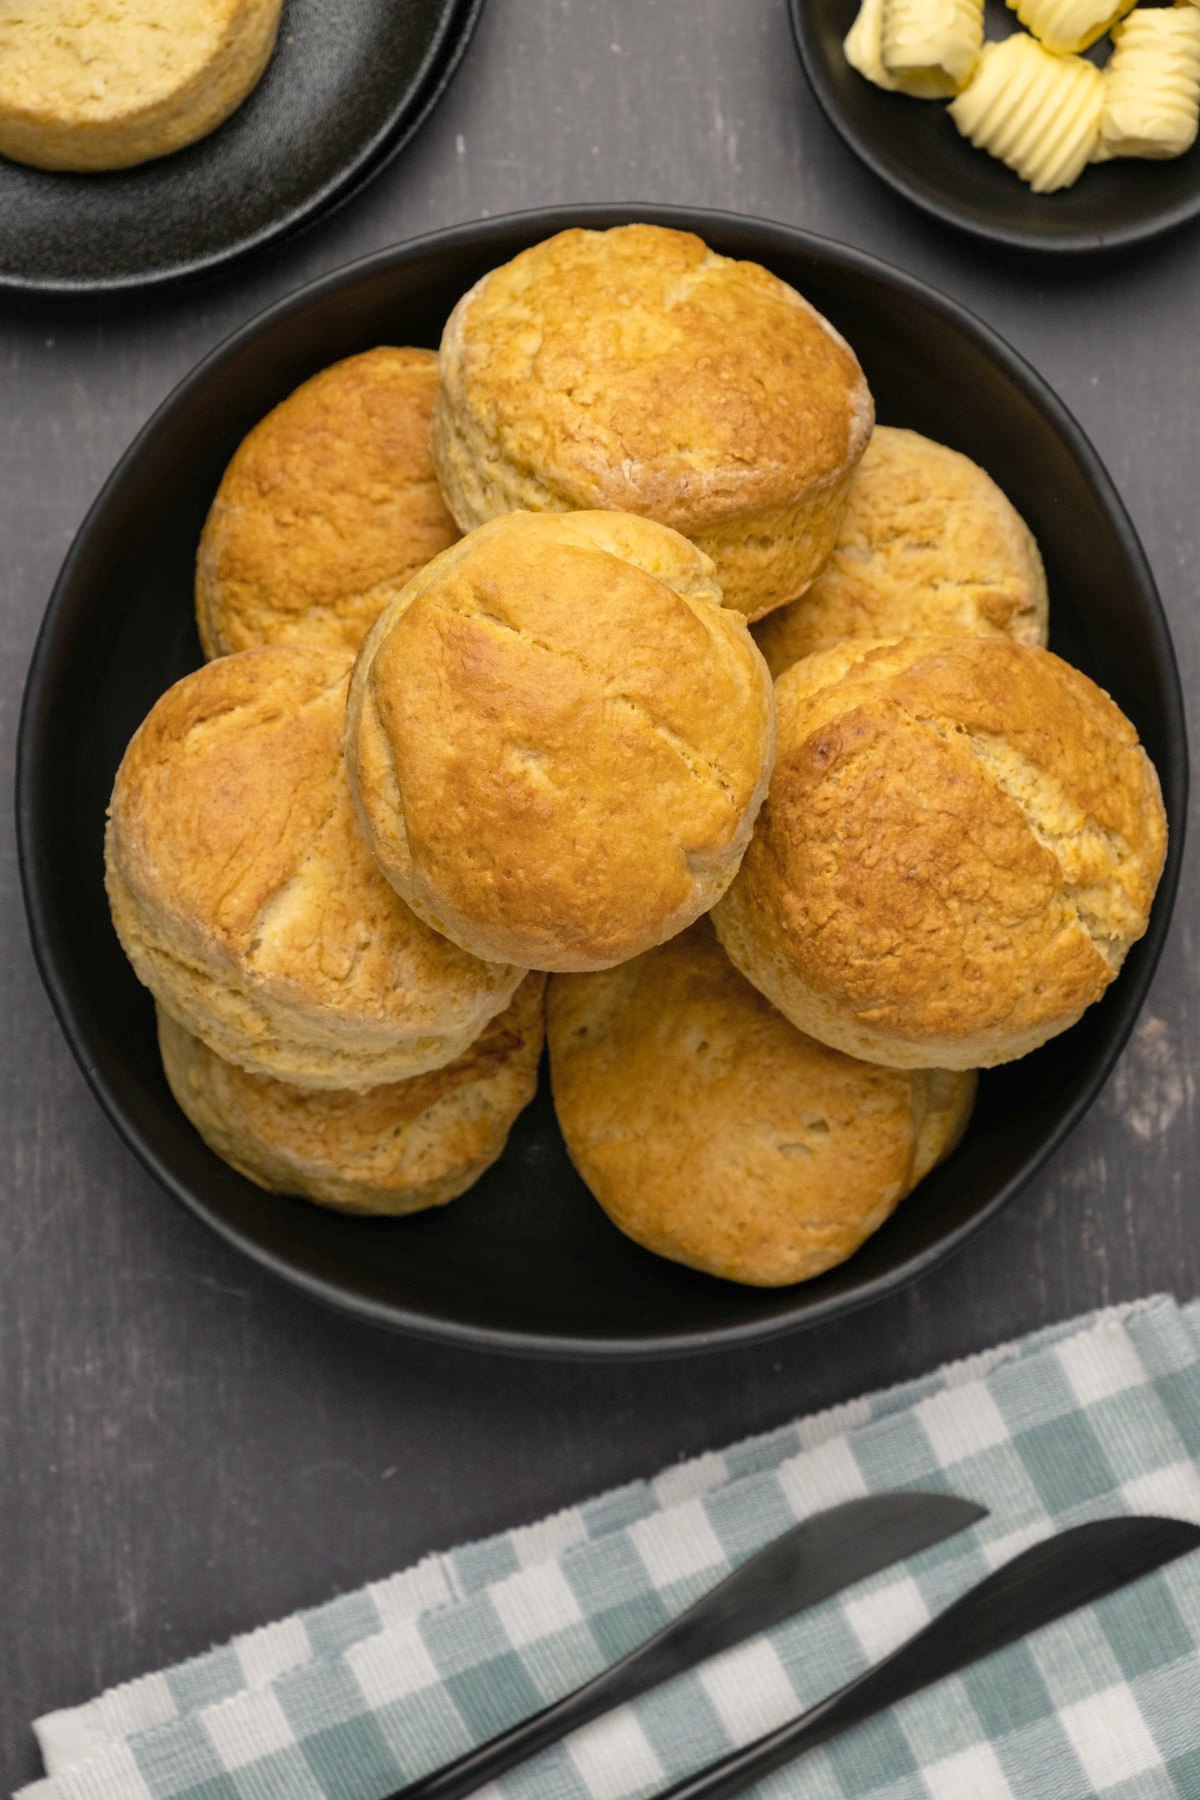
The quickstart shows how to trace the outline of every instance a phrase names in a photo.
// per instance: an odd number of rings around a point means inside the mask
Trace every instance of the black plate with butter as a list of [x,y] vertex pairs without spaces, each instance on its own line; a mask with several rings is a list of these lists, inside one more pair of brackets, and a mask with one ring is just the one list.
[[[849,147],[877,175],[909,201],[946,223],[1008,246],[1037,251],[1077,253],[1110,250],[1156,237],[1200,215],[1200,143],[1179,158],[1165,161],[1122,159],[1086,168],[1074,186],[1053,194],[1035,194],[1008,168],[963,138],[948,115],[946,101],[919,100],[878,89],[848,64],[842,43],[858,12],[858,0],[789,0],[793,31],[807,77],[826,116]],[[997,38],[1014,28],[1013,14],[998,0],[987,0],[987,35]]]
[[208,270],[290,233],[364,186],[404,146],[441,97],[464,52],[484,0],[284,0],[277,45],[262,80],[238,110],[213,133],[181,151],[125,170],[87,174],[50,173],[0,158],[0,290],[60,294],[110,292],[156,284]]
[[[1045,383],[994,333],[952,301],[863,253],[778,225],[683,209],[596,207],[538,212],[462,226],[384,252],[310,285],[253,321],[205,360],[166,401],[117,467],[78,534],[53,594],[33,658],[20,728],[17,825],[34,950],[61,1022],[81,1066],[117,1128],[165,1188],[247,1255],[313,1294],[378,1323],[494,1350],[561,1356],[646,1356],[723,1346],[814,1324],[908,1283],[970,1237],[1037,1169],[1094,1100],[1136,1019],[1167,931],[1182,851],[1187,779],[1185,725],[1173,649],[1153,580],[1120,499],[1082,432]],[[402,1221],[355,1220],[258,1190],[211,1154],[173,1103],[158,1060],[151,1001],[126,964],[110,922],[102,881],[102,825],[113,776],[128,738],[167,685],[201,661],[191,606],[196,539],[223,469],[246,430],[300,382],[331,361],[383,341],[435,345],[454,301],[486,270],[566,225],[610,226],[633,217],[696,230],[721,253],[759,260],[797,287],[847,335],[864,363],[883,422],[907,425],[964,450],[998,479],[1040,539],[1050,580],[1052,645],[1108,689],[1136,724],[1161,775],[1173,841],[1149,928],[1107,996],[1074,1028],[1031,1057],[983,1076],[978,1109],[964,1141],[853,1259],[813,1283],[776,1291],[739,1288],[667,1263],[637,1248],[609,1224],[569,1165],[545,1087],[518,1122],[505,1155],[470,1194],[446,1207]]]

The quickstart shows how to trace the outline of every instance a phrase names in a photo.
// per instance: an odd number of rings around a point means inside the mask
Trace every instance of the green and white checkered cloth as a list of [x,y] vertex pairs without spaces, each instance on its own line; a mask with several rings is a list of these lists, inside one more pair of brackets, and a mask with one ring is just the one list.
[[[34,1800],[375,1800],[562,1695],[632,1647],[796,1519],[855,1495],[906,1486],[948,1488],[988,1505],[981,1526],[872,1579],[591,1726],[485,1791],[488,1800],[619,1800],[648,1795],[791,1716],[862,1670],[1001,1561],[1058,1528],[1101,1515],[1153,1511],[1200,1520],[1200,1308],[1157,1299],[1087,1317],[599,1497],[542,1523],[460,1549],[37,1723],[48,1777],[23,1790]],[[776,1800],[1076,1800],[1197,1800],[1200,1795],[1200,1554],[1046,1630],[808,1755],[755,1790]]]

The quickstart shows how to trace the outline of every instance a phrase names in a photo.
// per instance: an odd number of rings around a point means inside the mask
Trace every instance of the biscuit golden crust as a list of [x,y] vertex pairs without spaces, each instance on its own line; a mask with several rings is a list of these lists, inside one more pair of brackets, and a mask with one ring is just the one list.
[[769,777],[775,740],[770,676],[741,618],[721,608],[709,561],[675,532],[633,516],[600,512],[565,515],[509,514],[482,527],[422,571],[377,622],[356,663],[347,715],[346,760],[373,852],[392,883],[417,913],[471,952],[546,970],[607,967],[667,938],[709,907],[728,884],[741,858]]
[[136,973],[168,1013],[225,1059],[301,1086],[363,1089],[435,1069],[460,1054],[510,998],[523,971],[470,957],[423,924],[405,907],[374,864],[358,823],[339,749],[350,663],[342,653],[273,646],[216,661],[187,676],[162,697],[130,743],[113,787],[106,844],[106,876],[114,923]]
[[849,501],[831,555],[802,599],[772,613],[755,630],[756,639],[775,677],[798,660],[849,638],[953,634],[1005,635],[1020,643],[1046,645],[1048,595],[1041,556],[1030,530],[990,476],[962,454],[912,431],[878,426],[850,484]]
[[382,347],[340,361],[307,381],[263,419],[239,446],[222,480],[202,534],[196,568],[196,615],[205,654],[211,658],[271,643],[306,642],[355,652],[375,618],[415,572],[459,536],[439,491],[429,434],[437,389],[437,357],[431,350]]
[[581,1176],[617,1227],[649,1250],[720,1277],[762,1287],[785,1285],[816,1276],[852,1255],[936,1161],[949,1152],[964,1130],[976,1090],[973,1074],[891,1070],[851,1059],[796,1031],[728,962],[705,920],[668,944],[610,972],[552,977],[548,992],[548,1033],[554,1101],[569,1152]]
[[466,1191],[501,1154],[515,1118],[534,1096],[543,1038],[543,976],[530,975],[522,982],[507,1009],[492,1020],[471,1046],[442,1069],[363,1092],[307,1090],[243,1070],[219,1057],[159,1009],[159,1043],[169,1084],[181,1108],[211,1148],[246,1177],[271,1191],[301,1195],[321,1204],[358,1213],[399,1216],[442,1205]]
[[55,0],[52,5],[30,5],[27,0],[0,0],[0,154],[46,169],[89,171],[127,167],[174,151],[210,133],[238,107],[260,80],[275,45],[282,0],[172,0],[169,28],[164,29],[162,0]]
[[731,960],[800,1028],[846,1052],[898,1067],[984,1067],[1021,1056],[1072,1024],[1112,981],[1130,945],[1143,934],[1165,856],[1166,824],[1157,777],[1130,723],[1102,690],[1049,652],[996,637],[849,642],[794,665],[778,682],[779,756],[770,792],[740,874],[713,917]]
[[719,257],[691,233],[633,224],[604,232],[569,230],[533,247],[484,278],[459,303],[446,326],[440,354],[441,389],[435,420],[435,455],[450,508],[463,530],[514,509],[553,511],[602,508],[641,514],[680,530],[714,559],[726,604],[753,618],[801,594],[833,544],[850,477],[869,439],[874,411],[862,371],[845,341],[795,291],[759,265]]

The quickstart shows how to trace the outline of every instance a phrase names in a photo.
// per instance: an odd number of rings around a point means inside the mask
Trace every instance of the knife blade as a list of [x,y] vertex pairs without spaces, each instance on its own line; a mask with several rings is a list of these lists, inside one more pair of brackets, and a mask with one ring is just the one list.
[[1115,1592],[1177,1558],[1200,1549],[1200,1527],[1178,1520],[1145,1515],[1101,1520],[1073,1527],[1018,1555],[966,1593],[889,1656],[797,1718],[667,1789],[657,1800],[727,1800],[818,1744],[1086,1605]]
[[653,1637],[574,1692],[451,1763],[389,1795],[386,1800],[459,1800],[597,1717],[731,1647],[836,1594],[848,1586],[955,1534],[986,1517],[986,1508],[948,1493],[909,1491],[872,1496],[844,1503],[797,1524],[749,1559]]

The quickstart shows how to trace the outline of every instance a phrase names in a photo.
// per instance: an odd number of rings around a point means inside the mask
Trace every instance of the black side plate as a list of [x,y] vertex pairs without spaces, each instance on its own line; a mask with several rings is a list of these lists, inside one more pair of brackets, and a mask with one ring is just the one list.
[[0,290],[48,293],[97,293],[162,283],[214,267],[294,231],[365,184],[402,148],[436,104],[459,63],[484,0],[285,0],[277,47],[260,86],[214,134],[176,154],[120,172],[78,175],[40,171],[0,158]]

